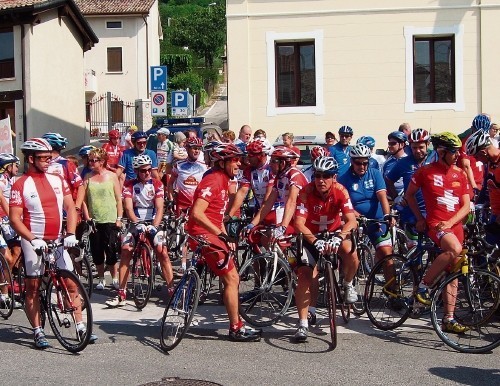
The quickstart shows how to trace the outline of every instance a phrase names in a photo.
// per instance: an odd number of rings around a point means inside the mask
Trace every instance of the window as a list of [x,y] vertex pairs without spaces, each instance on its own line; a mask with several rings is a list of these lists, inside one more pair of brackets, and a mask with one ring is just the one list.
[[278,107],[289,106],[314,106],[316,103],[315,72],[315,50],[314,41],[310,42],[286,43],[276,43],[275,54],[276,52],[276,102]]
[[120,47],[108,47],[107,50],[107,71],[110,72],[121,72],[123,71],[122,64],[122,48]]
[[121,29],[122,27],[122,22],[120,21],[107,21],[106,24],[106,28],[109,29]]
[[15,76],[14,59],[14,38],[13,31],[12,27],[8,28],[0,28],[0,79],[7,78],[12,78]]
[[414,77],[414,103],[446,103],[455,102],[455,69],[454,46],[454,39],[452,35],[448,37],[414,37],[414,62],[413,67]]
[[464,30],[462,24],[457,26],[418,28],[405,26],[404,31],[406,46],[406,93],[405,112],[409,112],[429,110],[450,110],[465,111],[463,74],[464,70],[463,48]]

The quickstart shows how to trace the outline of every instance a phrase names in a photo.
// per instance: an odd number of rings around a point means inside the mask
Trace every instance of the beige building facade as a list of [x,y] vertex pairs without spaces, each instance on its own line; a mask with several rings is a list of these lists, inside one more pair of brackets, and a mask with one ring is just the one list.
[[326,130],[337,131],[341,125],[351,125],[356,136],[373,135],[377,141],[377,147],[384,147],[387,133],[398,128],[400,123],[409,122],[413,128],[421,127],[435,132],[450,130],[458,133],[469,127],[474,116],[481,112],[491,114],[493,122],[500,119],[500,102],[498,66],[500,58],[497,24],[500,19],[500,0],[456,0],[407,0],[403,2],[392,0],[347,2],[338,0],[322,1],[317,0],[295,1],[227,0],[228,111],[230,129],[237,130],[244,124],[250,124],[254,129],[264,129],[269,133],[268,138],[274,139],[281,133],[291,131],[298,135],[313,134],[323,135]]

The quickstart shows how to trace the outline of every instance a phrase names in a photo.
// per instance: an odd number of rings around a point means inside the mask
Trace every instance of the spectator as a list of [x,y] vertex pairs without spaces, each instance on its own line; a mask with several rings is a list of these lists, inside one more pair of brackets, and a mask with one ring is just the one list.
[[238,139],[235,140],[234,143],[237,146],[242,150],[245,151],[247,145],[250,141],[252,130],[250,126],[248,125],[243,125],[240,130]]
[[120,143],[120,146],[125,149],[130,149],[134,147],[134,146],[131,139],[132,134],[138,131],[138,127],[136,125],[132,125],[128,128],[127,132],[122,135]]
[[325,136],[326,150],[327,148],[328,152],[331,152],[331,147],[337,143],[338,142],[336,137],[334,133],[330,131],[328,131],[329,132],[326,132]]
[[261,138],[262,139],[266,139],[267,137],[267,135],[265,131],[261,129],[259,129],[255,131],[254,136],[254,140],[257,139]]
[[403,123],[399,126],[398,131],[403,132],[408,138],[411,133],[411,127],[409,123]]
[[178,132],[174,134],[174,140],[173,161],[174,163],[180,160],[182,160],[186,159],[188,155],[186,149],[185,150],[186,137],[183,132]]
[[228,130],[223,133],[223,142],[228,143],[234,143],[235,139],[235,134],[232,130]]
[[498,132],[500,127],[499,126],[498,124],[494,123],[492,123],[489,130],[490,140],[493,145],[497,148],[498,148],[499,140]]

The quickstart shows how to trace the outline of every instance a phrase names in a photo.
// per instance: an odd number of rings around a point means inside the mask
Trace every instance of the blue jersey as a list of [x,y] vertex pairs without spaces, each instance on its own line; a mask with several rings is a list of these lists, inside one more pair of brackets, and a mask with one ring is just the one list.
[[370,159],[369,157],[369,167],[372,168],[379,169],[380,171],[380,166],[378,162],[375,158],[371,157]]
[[[401,158],[396,158],[392,156],[389,157],[385,163],[384,162],[382,173],[385,178],[392,169],[400,160],[401,160],[408,156],[406,154]],[[396,180],[391,180],[394,182],[394,186],[396,190],[398,195],[399,195],[403,194],[404,190],[404,186],[403,181],[401,178]]]
[[383,219],[383,213],[382,208],[376,193],[387,189],[381,173],[378,169],[368,168],[366,173],[362,176],[356,175],[350,167],[347,172],[337,178],[338,180],[347,190],[354,208],[357,212],[366,217],[372,219]]
[[347,172],[350,166],[350,157],[349,153],[352,146],[343,147],[339,142],[334,145],[329,147],[328,149],[330,152],[330,156],[335,158],[338,164],[338,175],[340,176]]
[[151,158],[152,162],[152,168],[157,170],[158,166],[156,154],[152,151],[146,148],[143,153],[139,153],[137,150],[132,148],[133,149],[128,149],[124,151],[121,157],[119,162],[119,166],[123,168],[126,175],[126,180],[132,180],[137,178],[133,168],[132,163],[133,158],[140,154],[147,155]]

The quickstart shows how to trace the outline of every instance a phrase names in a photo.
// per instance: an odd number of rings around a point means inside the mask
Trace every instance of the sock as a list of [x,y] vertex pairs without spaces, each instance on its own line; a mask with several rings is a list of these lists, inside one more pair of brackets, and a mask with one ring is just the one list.
[[87,330],[86,329],[85,324],[84,325],[83,321],[79,322],[76,325],[77,331]]
[[299,322],[299,326],[308,328],[308,320],[306,319],[300,319]]
[[310,307],[309,305],[308,310],[311,314],[315,314],[316,312],[316,308],[311,306]]
[[230,331],[237,331],[241,329],[244,325],[244,324],[240,319],[237,324],[230,324]]
[[181,268],[184,270],[186,270],[187,264],[186,262],[182,262],[181,264]]
[[344,281],[344,287],[348,287],[352,286],[352,280],[348,282],[346,281]]
[[33,328],[34,335],[36,336],[40,333],[43,333],[43,330],[41,326]]

